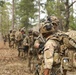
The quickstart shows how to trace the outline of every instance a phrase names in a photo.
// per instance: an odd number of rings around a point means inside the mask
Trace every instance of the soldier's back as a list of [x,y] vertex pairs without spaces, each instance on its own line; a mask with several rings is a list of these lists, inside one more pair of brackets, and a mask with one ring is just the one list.
[[16,31],[15,36],[16,41],[17,40],[21,40],[22,39],[22,35],[20,31]]

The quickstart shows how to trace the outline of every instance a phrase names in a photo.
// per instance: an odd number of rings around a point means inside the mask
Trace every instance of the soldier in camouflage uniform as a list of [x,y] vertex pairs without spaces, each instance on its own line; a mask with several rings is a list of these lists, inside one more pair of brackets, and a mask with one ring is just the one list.
[[10,43],[10,35],[12,32],[12,30],[10,30],[8,34],[8,38],[9,48],[11,46]]
[[21,31],[23,39],[25,38],[26,34],[25,28],[24,30],[22,27]]
[[30,70],[31,72],[32,70],[30,69],[32,69],[31,65],[33,60],[33,50],[34,40],[33,31],[31,30],[28,31],[29,41],[28,39],[29,44],[28,57],[28,66]]
[[21,46],[22,45],[23,37],[22,32],[21,34],[21,29],[19,29],[19,30],[15,32],[15,42],[17,46],[17,48]]
[[[29,44],[29,39],[28,35],[26,35],[23,40],[23,45],[22,43],[23,47],[24,57],[25,57],[27,58],[28,56]],[[26,55],[27,56],[25,56],[25,55]]]
[[[63,51],[65,51],[65,54],[63,55],[63,58],[62,58],[62,66],[64,71],[64,75],[66,75],[66,73],[67,71],[76,71],[76,31],[72,30],[65,33],[67,36],[63,38],[63,42],[64,43],[63,46],[65,46],[62,48]],[[65,49],[64,48],[65,48]],[[64,50],[63,49],[64,49]]]
[[[46,40],[46,43],[45,41],[43,52],[44,50],[43,58],[44,56],[44,65],[43,74],[45,75],[49,75],[50,72],[52,72],[52,70],[54,62],[54,58],[53,54],[54,56],[54,52],[57,48],[58,51],[59,47],[58,48],[59,44],[56,40],[53,40],[54,37],[51,36],[54,35],[56,33],[57,33],[59,22],[58,18],[54,16],[50,16],[47,20],[46,22],[43,22],[45,23],[41,26],[40,31],[41,35],[42,33],[43,38],[47,39]],[[35,43],[34,47],[37,48],[41,47],[42,44],[38,43],[40,42],[35,42]]]
[[[35,70],[34,74],[37,75],[35,74],[40,75],[44,74],[43,73],[43,52],[45,40],[42,35],[41,32],[34,43],[34,46],[36,50],[37,50],[37,61],[35,65]],[[38,48],[36,48],[39,44],[40,44],[40,47]]]
[[7,35],[5,35],[3,36],[4,44],[5,45],[6,45],[7,39]]
[[19,29],[20,30],[16,31],[15,35],[15,39],[16,47],[18,51],[18,56],[23,56],[23,42],[24,36],[23,38],[24,32],[23,30]]
[[9,35],[10,41],[10,47],[13,47],[14,49],[15,37],[15,32],[12,30],[11,30]]
[[33,45],[34,41],[33,32],[32,30],[28,30],[28,35],[26,35],[23,41],[23,45],[24,53],[27,53],[28,57],[27,55],[28,62],[28,67],[30,72],[31,70],[31,65],[33,54]]
[[[36,41],[39,35],[39,32],[37,31],[33,31],[34,43]],[[38,58],[38,50],[34,48],[34,53],[33,53],[35,58]]]

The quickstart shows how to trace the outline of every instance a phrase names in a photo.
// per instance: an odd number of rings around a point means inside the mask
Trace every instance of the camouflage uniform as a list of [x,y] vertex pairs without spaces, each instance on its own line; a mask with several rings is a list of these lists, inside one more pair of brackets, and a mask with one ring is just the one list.
[[15,32],[15,44],[18,51],[18,56],[20,56],[22,52],[22,56],[23,55],[22,51],[24,50],[22,50],[23,44],[22,46],[23,40],[23,36],[20,29],[19,30]]
[[28,66],[31,72],[31,64],[33,63],[31,63],[33,59],[33,50],[34,40],[33,31],[31,30],[28,31],[29,39],[29,44],[28,57]]
[[38,47],[40,48],[36,49],[37,51],[37,60],[36,65],[39,65],[37,66],[39,67],[35,66],[37,67],[34,67],[38,69],[35,69],[36,71],[35,70],[36,73],[39,72],[39,75],[42,75],[43,73],[43,65],[44,67],[43,58],[43,46],[45,42],[45,40],[42,35],[43,34],[39,34],[39,35],[36,39],[34,43],[34,45],[37,44],[37,43],[42,45],[42,47]]
[[22,44],[23,37],[21,31],[19,30],[20,31],[16,31],[15,36],[15,40],[17,47],[20,47]]
[[[51,71],[53,66],[54,60],[54,52],[57,48],[58,50],[58,45],[57,41],[56,41],[52,38],[49,37],[51,36],[57,32],[57,28],[59,21],[57,17],[53,16],[50,16],[52,17],[48,17],[50,18],[46,20],[48,21],[44,22],[44,23],[40,28],[40,33],[42,34],[46,41],[45,40],[44,48],[43,52],[44,50],[43,58],[44,56],[44,75],[49,75],[50,69]],[[38,42],[37,41],[37,43],[38,43]],[[39,46],[40,46],[40,45],[39,44]]]
[[28,33],[28,35],[26,35],[23,41],[23,45],[24,51],[29,55],[27,57],[28,61],[28,65],[30,72],[31,70],[31,63],[33,55],[33,47],[34,39],[32,30],[29,30]]
[[45,60],[44,64],[45,62],[44,69],[49,68],[47,69],[52,69],[53,61],[54,50],[57,48],[57,45],[55,41],[53,40],[48,40],[45,45],[44,48],[44,62]]
[[8,34],[8,37],[9,47],[11,46],[10,43],[10,35],[12,32],[12,30],[10,30]]
[[26,58],[28,56],[29,44],[29,36],[28,38],[27,34],[23,40],[23,46],[24,56],[25,58],[25,54],[27,54]]
[[[33,33],[33,44],[34,46],[34,42],[37,40],[39,33],[40,32],[35,31]],[[37,57],[38,50],[33,47],[33,55],[36,59]]]
[[[76,31],[72,30],[71,31],[64,33],[67,34],[67,35],[68,36],[63,38],[63,42],[65,47],[65,57],[64,55],[62,61],[63,59],[62,63],[62,68],[63,66],[64,70],[69,71],[71,70],[72,71],[76,70],[76,62],[75,64],[76,60]],[[67,59],[66,61],[64,60]],[[64,63],[64,61],[65,61],[65,62]],[[66,66],[66,64],[67,64],[67,65]]]
[[7,35],[5,35],[3,36],[4,44],[5,45],[6,45],[7,39]]
[[14,48],[15,36],[15,35],[14,31],[11,30],[9,35],[10,41],[10,47],[13,47]]

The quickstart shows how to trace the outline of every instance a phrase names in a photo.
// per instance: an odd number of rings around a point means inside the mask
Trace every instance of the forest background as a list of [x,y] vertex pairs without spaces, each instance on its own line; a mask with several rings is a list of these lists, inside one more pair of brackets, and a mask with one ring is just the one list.
[[[9,0],[0,0],[0,32],[3,34],[7,34],[11,28],[12,29],[17,30],[19,28],[25,27],[26,29],[27,31],[27,29],[35,26],[38,25],[39,28],[41,22],[45,20],[47,16],[54,15],[58,17],[60,21],[60,26],[59,28],[64,31],[68,31],[66,30],[71,29],[76,30],[76,16],[73,16],[76,14],[75,12],[76,10],[74,9],[74,5],[76,2],[76,0],[46,0],[45,2],[42,0],[12,0],[10,3]],[[43,15],[44,14],[46,15]]]

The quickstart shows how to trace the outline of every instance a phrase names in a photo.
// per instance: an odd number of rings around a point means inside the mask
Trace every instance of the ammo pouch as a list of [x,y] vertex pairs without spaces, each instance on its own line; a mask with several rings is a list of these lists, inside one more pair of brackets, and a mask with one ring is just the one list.
[[62,64],[63,69],[66,70],[72,70],[72,65],[71,67],[69,57],[63,57],[61,62]]
[[54,55],[53,62],[54,64],[52,65],[56,65],[60,63],[60,57],[59,53],[55,52]]
[[76,68],[76,51],[73,55],[73,67]]
[[33,55],[33,50],[32,46],[29,50],[29,54],[32,55]]
[[76,68],[76,49],[69,49],[68,52],[69,62],[70,60],[69,64],[70,62],[70,66],[71,64],[73,68]]
[[60,64],[60,56],[61,58],[60,51],[60,46],[59,48],[60,45],[58,41],[56,39],[55,41],[57,44],[59,46],[55,48],[53,58],[54,56],[53,61],[54,64],[52,65],[56,65]]

